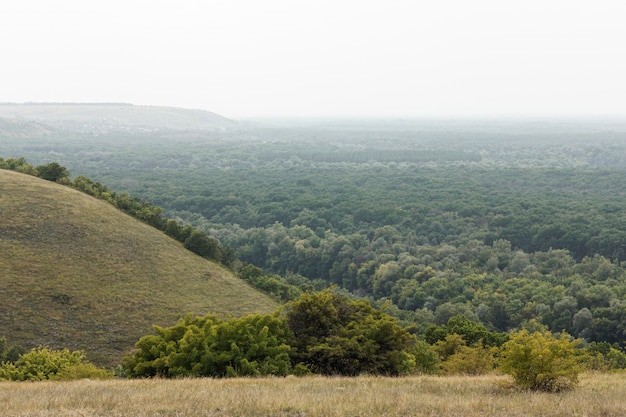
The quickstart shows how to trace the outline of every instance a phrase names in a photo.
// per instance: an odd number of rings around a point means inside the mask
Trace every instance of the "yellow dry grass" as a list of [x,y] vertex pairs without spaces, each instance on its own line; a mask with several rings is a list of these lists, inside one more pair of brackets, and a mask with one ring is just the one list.
[[273,312],[279,305],[234,276],[231,272],[188,251],[178,242],[155,229],[124,214],[109,204],[64,186],[10,171],[0,170],[0,336],[5,336],[11,344],[33,347],[42,344],[56,348],[85,349],[90,360],[114,366],[141,336],[152,332],[152,324],[172,325],[179,316],[191,312],[197,315],[212,313],[223,316]]
[[320,417],[359,416],[456,416],[460,417],[499,416],[520,417],[525,416],[562,417],[620,417],[626,415],[626,379],[623,374],[588,374],[582,376],[580,386],[572,391],[555,394],[520,391],[510,387],[509,378],[502,376],[463,377],[434,377],[424,376],[401,378],[367,377],[349,378],[328,378],[324,377],[243,379],[125,380],[21,383],[0,383],[0,416],[50,417],[55,416],[124,416],[131,417],[164,416],[250,416],[297,416]]

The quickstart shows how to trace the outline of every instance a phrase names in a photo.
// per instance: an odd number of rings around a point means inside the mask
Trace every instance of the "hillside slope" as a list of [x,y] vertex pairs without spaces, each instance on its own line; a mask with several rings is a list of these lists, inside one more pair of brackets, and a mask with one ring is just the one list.
[[238,123],[212,112],[195,109],[187,109],[171,107],[135,105],[123,103],[29,103],[24,104],[6,103],[0,103],[0,117],[13,119],[34,121],[47,124],[52,126],[71,130],[95,132],[114,130],[141,129],[153,130],[158,129],[181,129],[220,130],[236,127]]
[[222,316],[272,312],[278,307],[275,302],[250,287],[223,268],[193,254],[162,233],[122,213],[108,204],[61,185],[10,171],[0,170],[0,336],[5,336],[10,343],[30,347],[44,344],[56,348],[84,349],[91,360],[103,364],[116,364],[141,336],[151,332],[152,324],[172,325],[179,316],[189,312],[200,315],[211,312]]

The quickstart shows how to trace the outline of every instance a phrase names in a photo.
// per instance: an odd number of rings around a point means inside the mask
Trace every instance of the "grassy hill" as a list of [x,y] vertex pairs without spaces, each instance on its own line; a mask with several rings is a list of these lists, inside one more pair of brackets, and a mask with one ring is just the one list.
[[278,307],[276,303],[234,276],[227,270],[184,249],[181,244],[152,228],[122,213],[108,204],[61,185],[10,171],[0,170],[0,336],[5,336],[10,343],[30,347],[44,344],[56,348],[84,349],[92,361],[102,364],[116,364],[140,336],[150,333],[152,324],[172,325],[179,316],[189,312],[199,315],[211,312],[222,316],[272,312]]

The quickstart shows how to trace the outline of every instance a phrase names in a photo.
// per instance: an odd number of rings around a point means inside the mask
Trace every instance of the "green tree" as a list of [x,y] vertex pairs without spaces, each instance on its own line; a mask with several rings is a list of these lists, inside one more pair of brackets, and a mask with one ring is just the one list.
[[36,167],[38,177],[46,180],[51,181],[58,182],[63,179],[69,177],[70,173],[67,169],[56,162],[52,162],[45,165],[40,165]]
[[221,255],[218,242],[201,231],[194,230],[184,242],[185,248],[199,255],[208,259],[220,259]]
[[287,306],[287,323],[293,334],[292,344],[295,348],[295,361],[307,367],[315,373],[327,374],[356,375],[363,373],[396,375],[408,372],[414,367],[415,358],[409,351],[415,339],[408,331],[400,326],[396,319],[380,310],[375,309],[366,301],[352,301],[346,296],[337,294],[330,289],[314,293],[305,293]]
[[578,382],[578,376],[583,368],[584,353],[578,348],[580,341],[572,339],[570,335],[564,332],[557,337],[545,329],[531,333],[524,329],[512,334],[509,341],[505,343],[502,347],[498,364],[501,371],[512,376],[515,382],[522,388],[552,392],[573,388]]
[[414,371],[423,374],[435,374],[439,372],[441,363],[439,356],[432,346],[422,340],[416,340],[411,352],[415,359],[415,366]]
[[427,328],[425,334],[425,339],[428,343],[433,344],[445,340],[447,336],[456,334],[461,336],[465,342],[471,345],[481,342],[482,345],[491,347],[494,346],[500,346],[509,339],[507,334],[499,332],[491,332],[483,325],[469,319],[463,315],[458,315],[450,318],[446,324],[440,326],[432,325]]
[[21,354],[25,353],[24,349],[18,346],[11,346],[7,345],[7,341],[5,337],[0,337],[0,364],[7,362],[13,363],[16,362]]

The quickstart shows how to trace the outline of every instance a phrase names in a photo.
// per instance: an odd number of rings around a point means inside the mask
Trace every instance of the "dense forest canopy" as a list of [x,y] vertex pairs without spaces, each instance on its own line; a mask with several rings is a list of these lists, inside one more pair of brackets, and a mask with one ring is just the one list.
[[505,120],[483,121],[459,120],[400,120],[309,123],[219,131],[121,131],[93,134],[69,132],[62,138],[46,135],[40,138],[0,139],[0,153],[6,156],[25,156],[34,163],[58,161],[77,175],[84,175],[162,207],[165,215],[204,231],[225,247],[232,247],[236,259],[263,268],[264,273],[281,275],[291,282],[306,280],[336,284],[356,294],[392,302],[408,319],[425,327],[430,323],[443,324],[459,312],[496,330],[511,330],[534,318],[556,331],[564,330],[583,338],[621,343],[626,339],[626,210],[626,122],[618,120]]

